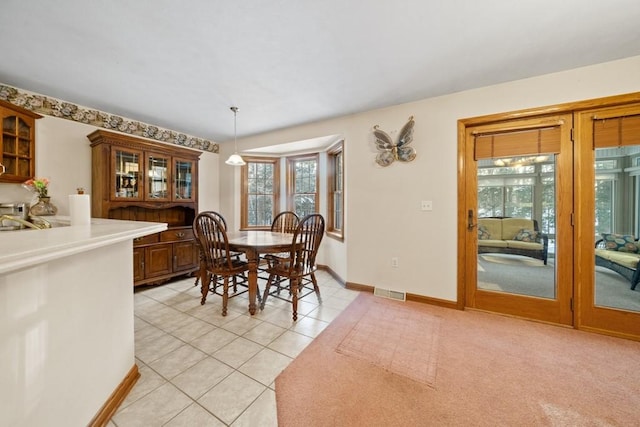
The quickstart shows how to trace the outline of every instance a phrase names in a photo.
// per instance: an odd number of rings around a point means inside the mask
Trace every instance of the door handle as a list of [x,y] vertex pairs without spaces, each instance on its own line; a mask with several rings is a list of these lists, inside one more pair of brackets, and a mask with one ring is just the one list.
[[4,165],[0,163],[0,169],[1,167],[0,175],[4,174],[6,171],[6,169]]
[[472,231],[475,226],[476,228],[477,224],[474,224],[473,219],[474,221],[474,214],[472,209],[469,209],[468,212],[468,224],[467,226],[469,231]]

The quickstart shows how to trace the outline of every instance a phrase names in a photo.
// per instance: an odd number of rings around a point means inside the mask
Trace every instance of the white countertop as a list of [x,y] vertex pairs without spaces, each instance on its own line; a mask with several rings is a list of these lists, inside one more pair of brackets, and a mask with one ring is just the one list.
[[[0,231],[0,274],[71,255],[96,248],[166,230],[167,223],[116,220],[92,218],[90,226],[55,226],[49,229],[37,230]],[[69,217],[45,217],[53,223],[60,225],[69,223]]]

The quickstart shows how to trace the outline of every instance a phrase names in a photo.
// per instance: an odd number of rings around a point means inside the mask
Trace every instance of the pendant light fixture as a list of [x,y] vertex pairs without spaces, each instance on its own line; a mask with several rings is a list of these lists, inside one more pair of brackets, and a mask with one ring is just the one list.
[[229,108],[234,112],[234,153],[227,159],[225,163],[229,165],[236,166],[241,166],[247,164],[238,153],[237,155],[237,129],[236,120],[238,108],[234,106]]

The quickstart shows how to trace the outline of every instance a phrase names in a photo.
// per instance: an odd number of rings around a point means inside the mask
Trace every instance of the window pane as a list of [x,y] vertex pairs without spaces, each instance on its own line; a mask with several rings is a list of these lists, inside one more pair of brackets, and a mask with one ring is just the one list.
[[596,179],[595,184],[596,205],[595,214],[595,229],[596,235],[600,235],[602,233],[609,233],[613,232],[613,207],[614,181],[612,180]]
[[246,193],[243,194],[244,207],[245,211],[243,213],[247,223],[243,223],[242,227],[270,227],[273,216],[275,203],[274,199],[276,195],[274,190],[276,177],[276,167],[274,158],[267,161],[248,161],[243,178],[246,182]]
[[505,208],[506,216],[522,218],[533,218],[533,186],[525,185],[520,186],[510,186],[506,187]]
[[334,187],[336,191],[342,191],[342,184],[343,186],[342,177],[343,172],[342,169],[342,153],[338,153],[335,157],[335,183]]
[[327,195],[326,200],[328,201],[327,220],[327,232],[334,237],[340,238],[344,238],[344,215],[343,208],[344,202],[343,185],[344,187],[343,178],[344,174],[343,167],[343,143],[342,141],[332,149],[328,151],[327,164],[327,172],[328,176],[327,187]]
[[301,218],[309,214],[316,212],[315,205],[315,197],[310,195],[295,195],[294,197],[295,211],[297,215]]
[[552,236],[555,236],[555,207],[556,203],[555,194],[555,180],[544,184],[542,188],[542,233]]
[[334,228],[337,230],[342,230],[342,196],[341,192],[334,192]]
[[308,214],[317,212],[316,200],[317,196],[316,192],[317,170],[317,157],[312,159],[306,158],[307,159],[293,160],[290,170],[294,175],[292,178],[293,188],[289,190],[292,192],[291,196],[293,201],[293,209],[299,217],[303,217]]
[[478,186],[478,217],[504,216],[503,203],[503,192],[502,187],[482,187]]

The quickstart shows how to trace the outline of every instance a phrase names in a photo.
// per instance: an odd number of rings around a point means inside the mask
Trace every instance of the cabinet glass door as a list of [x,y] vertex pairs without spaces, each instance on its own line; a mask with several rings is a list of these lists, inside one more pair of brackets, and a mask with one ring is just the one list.
[[193,200],[194,198],[193,176],[194,172],[194,165],[193,161],[177,159],[174,159],[174,186],[175,184],[174,200]]
[[164,157],[153,154],[147,154],[147,187],[146,200],[170,200],[170,195],[169,186],[170,180],[169,176],[170,168],[170,160],[168,157]]
[[34,175],[34,171],[32,133],[32,126],[20,117],[13,115],[8,117],[4,117],[2,121],[2,164],[6,167],[5,174],[26,179]]
[[141,153],[133,150],[123,150],[115,149],[113,152],[114,173],[113,190],[113,197],[116,199],[141,199],[140,190],[141,181],[142,163],[141,164],[142,157]]

